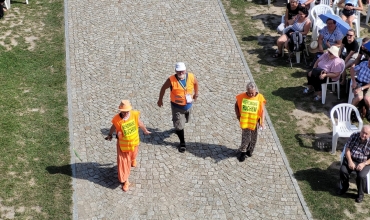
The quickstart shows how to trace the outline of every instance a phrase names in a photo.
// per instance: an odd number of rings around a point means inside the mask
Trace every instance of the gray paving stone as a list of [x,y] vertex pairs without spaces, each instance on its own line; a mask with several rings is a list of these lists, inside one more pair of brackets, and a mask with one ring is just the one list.
[[[72,160],[75,164],[74,185],[74,219],[310,219],[311,215],[305,206],[286,160],[271,124],[260,134],[254,156],[240,164],[234,156],[240,143],[241,132],[234,115],[235,95],[244,91],[246,82],[253,80],[221,6],[219,0],[179,0],[152,0],[142,1],[132,0],[96,1],[81,0],[66,2],[66,16],[68,85],[71,144],[79,155],[80,160],[72,153]],[[141,118],[153,133],[148,136],[140,135],[142,142],[139,149],[138,166],[132,169],[130,180],[132,184],[128,192],[123,192],[117,179],[115,141],[110,142],[103,140],[111,125],[110,120],[117,112],[117,107],[120,99],[130,99],[134,108],[141,111]],[[189,148],[181,155],[176,148],[178,140],[172,129],[170,105],[166,100],[163,108],[157,108],[156,103],[161,86],[172,72],[176,61],[186,62],[189,71],[194,72],[200,84],[200,97],[194,106],[192,122],[186,125],[185,133]]]

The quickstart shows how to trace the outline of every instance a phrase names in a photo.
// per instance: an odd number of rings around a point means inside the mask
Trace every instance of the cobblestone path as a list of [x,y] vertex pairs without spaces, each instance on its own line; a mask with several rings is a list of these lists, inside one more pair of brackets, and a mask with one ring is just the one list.
[[[144,1],[132,0],[66,1],[66,22],[68,88],[71,147],[77,154],[72,153],[74,198],[74,219],[301,219],[307,219],[311,217],[290,170],[270,122],[266,130],[260,133],[254,155],[243,163],[238,162],[235,155],[241,139],[241,132],[234,114],[235,95],[245,90],[246,83],[252,79],[219,0],[148,0]],[[130,99],[134,109],[141,110],[141,119],[153,133],[147,137],[142,134],[137,167],[132,169],[130,180],[132,184],[128,192],[124,194],[117,179],[115,143],[103,140],[111,125],[111,119],[117,112],[118,105],[121,99]],[[178,61],[186,62],[189,71],[196,75],[200,84],[200,96],[194,107],[193,121],[186,126],[185,135],[188,146],[186,153],[182,154],[177,151],[178,140],[172,129],[169,97],[161,109],[156,104],[160,88],[169,75],[174,73],[174,64]]]

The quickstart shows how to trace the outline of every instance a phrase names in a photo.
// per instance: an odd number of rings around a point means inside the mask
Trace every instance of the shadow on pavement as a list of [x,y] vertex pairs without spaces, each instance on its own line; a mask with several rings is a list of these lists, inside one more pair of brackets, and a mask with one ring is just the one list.
[[[186,151],[192,154],[197,157],[205,159],[206,158],[212,158],[216,164],[217,163],[225,159],[232,157],[236,157],[237,153],[237,149],[231,149],[223,145],[206,143],[198,142],[186,142]],[[160,131],[157,129],[153,129],[149,128],[147,129],[153,133],[149,135],[141,136],[141,142],[147,143],[155,145],[164,146],[164,145],[171,146],[180,154],[181,154],[178,150],[179,141],[176,134],[174,129],[164,131]],[[165,140],[171,136],[171,134],[176,136],[176,142],[171,142]],[[185,142],[187,137],[186,130],[185,132]]]
[[[120,184],[117,179],[117,167],[116,165],[112,167],[113,164],[102,164],[89,162],[87,163],[75,163],[76,174],[75,178],[84,179],[107,188],[112,189],[117,188]],[[71,164],[67,164],[62,166],[49,166],[45,168],[50,174],[55,175],[60,174],[67,175],[72,177]]]

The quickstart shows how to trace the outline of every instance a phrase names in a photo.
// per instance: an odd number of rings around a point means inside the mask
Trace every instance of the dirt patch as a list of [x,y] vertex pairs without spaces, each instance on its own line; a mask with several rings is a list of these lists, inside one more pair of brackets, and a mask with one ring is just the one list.
[[[5,14],[3,19],[0,22],[1,25],[0,30],[0,46],[4,47],[6,51],[10,51],[13,48],[24,42],[29,45],[27,49],[33,51],[42,36],[41,33],[44,29],[45,24],[41,22],[36,23],[32,16],[26,17],[23,7],[17,7],[17,4],[14,4]],[[33,13],[37,11],[35,4],[31,7],[27,7],[28,14],[41,17],[47,14],[45,13]]]

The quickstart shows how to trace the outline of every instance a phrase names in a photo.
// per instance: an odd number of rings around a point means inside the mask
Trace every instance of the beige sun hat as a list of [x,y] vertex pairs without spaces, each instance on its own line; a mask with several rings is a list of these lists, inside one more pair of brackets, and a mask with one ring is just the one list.
[[132,107],[129,100],[121,100],[121,102],[118,109],[121,111],[126,112],[132,110]]
[[310,53],[317,53],[319,51],[318,42],[319,41],[314,40],[316,41],[313,41],[310,43],[309,50]]
[[334,55],[335,57],[339,57],[339,48],[336,46],[331,46],[327,51]]

